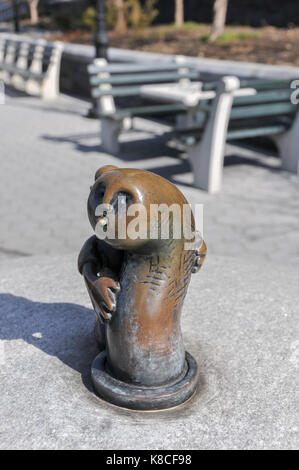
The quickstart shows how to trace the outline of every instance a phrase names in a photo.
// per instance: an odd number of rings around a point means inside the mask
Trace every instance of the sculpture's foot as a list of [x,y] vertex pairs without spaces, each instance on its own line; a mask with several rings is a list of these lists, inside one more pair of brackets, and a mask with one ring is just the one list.
[[94,332],[97,343],[100,350],[101,351],[103,351],[106,347],[106,328],[104,324],[99,321],[99,319],[98,318],[95,324],[94,331]]
[[135,410],[142,410],[146,411],[168,409],[180,405],[190,398],[195,392],[199,383],[199,373],[197,364],[195,360],[190,354],[186,352],[186,375],[176,383],[159,387],[144,387],[126,383],[115,378],[110,374],[106,368],[106,351],[102,351],[95,359],[92,365],[91,374],[94,386],[98,394],[104,399],[118,406]]

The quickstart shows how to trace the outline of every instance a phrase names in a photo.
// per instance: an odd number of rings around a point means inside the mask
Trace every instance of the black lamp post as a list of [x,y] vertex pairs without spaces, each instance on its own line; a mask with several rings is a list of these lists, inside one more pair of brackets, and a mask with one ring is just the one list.
[[13,0],[12,3],[13,10],[14,14],[14,29],[15,33],[19,33],[20,32],[19,17],[19,4],[18,0]]
[[108,49],[108,38],[106,30],[105,0],[97,0],[96,9],[96,29],[95,40],[96,58],[102,58],[107,59],[108,55],[107,53]]
[[[104,59],[108,60],[108,41],[109,43],[108,36],[106,30],[105,0],[97,0],[96,7],[96,21],[95,46],[95,57]],[[92,107],[88,110],[87,117],[95,119],[98,118],[97,104],[95,99],[93,99]]]

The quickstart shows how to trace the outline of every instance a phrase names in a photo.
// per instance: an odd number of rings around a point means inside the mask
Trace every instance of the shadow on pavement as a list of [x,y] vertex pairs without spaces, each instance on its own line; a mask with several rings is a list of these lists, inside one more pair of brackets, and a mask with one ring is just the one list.
[[43,100],[37,96],[31,96],[21,91],[12,88],[6,85],[5,88],[5,96],[8,98],[14,98],[6,104],[19,108],[25,108],[31,110],[38,110],[45,113],[49,112],[70,115],[78,115],[87,118],[88,107],[90,106],[90,101],[79,98],[68,96],[70,95],[61,94],[56,98],[52,100]]
[[[227,156],[226,156],[224,160],[224,167],[226,167],[238,165],[247,165],[264,168],[268,169],[274,172],[278,172],[281,171],[279,167],[275,165],[275,167],[268,159],[268,163],[267,160],[267,156],[266,156],[262,158],[256,157],[250,156],[252,157],[241,156],[232,154]],[[280,164],[280,160],[278,160],[279,165]]]
[[[167,179],[176,184],[180,184],[187,187],[193,187],[192,183],[180,180],[178,181],[176,177],[183,174],[192,172],[190,164],[186,155],[183,150],[169,145],[166,137],[162,136],[150,136],[144,139],[144,133],[140,139],[135,139],[140,132],[136,131],[132,140],[121,143],[121,151],[116,157],[124,162],[138,162],[138,167],[142,167]],[[69,143],[73,145],[75,150],[83,154],[94,153],[107,153],[102,149],[98,132],[89,133],[60,136],[46,135],[41,136],[42,139],[58,143]],[[224,167],[237,166],[245,165],[250,166],[264,168],[276,173],[280,171],[280,160],[277,158],[267,158],[274,155],[262,155],[255,150],[256,154],[254,152],[249,156],[231,153],[224,158]],[[154,167],[147,168],[141,163],[153,159],[158,160],[161,164]],[[87,143],[92,139],[100,142],[98,144]],[[173,158],[173,165],[169,160],[165,162],[165,158],[169,159]]]
[[[164,137],[156,136],[152,137],[150,135],[147,139],[141,138],[137,140],[136,139],[126,142],[121,142],[121,152],[116,157],[124,161],[141,161],[143,160],[168,156],[166,157],[180,158],[181,153],[178,149],[172,148],[167,146],[167,141]],[[76,150],[83,153],[92,153],[97,152],[106,153],[101,146],[99,133],[95,132],[90,133],[60,136],[44,135],[41,138],[48,141],[60,143],[69,143],[73,144]],[[89,144],[81,142],[89,139],[97,139],[99,143],[97,144]]]
[[65,364],[80,373],[85,386],[92,392],[92,386],[90,378],[90,366],[98,351],[93,332],[95,317],[93,310],[72,303],[48,303],[34,302],[23,297],[19,297],[6,293],[0,295],[0,340],[11,340],[22,339],[47,354],[56,357]]

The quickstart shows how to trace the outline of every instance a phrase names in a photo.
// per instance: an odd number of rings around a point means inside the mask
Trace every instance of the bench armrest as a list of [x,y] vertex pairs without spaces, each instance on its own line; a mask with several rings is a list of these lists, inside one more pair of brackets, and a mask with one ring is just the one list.
[[257,90],[254,88],[240,88],[236,90],[235,90],[233,94],[234,97],[253,96],[257,94]]
[[[216,91],[212,90],[208,91],[202,91],[202,81],[185,85],[173,85],[169,84],[153,85],[145,85],[140,87],[140,94],[142,98],[153,100],[158,100],[167,103],[178,103],[182,104],[188,108],[194,108],[199,106],[200,101],[205,100],[210,100],[214,99],[216,95]],[[234,97],[255,95],[258,92],[253,88],[236,89],[233,94]]]
[[[186,107],[193,107],[200,108],[200,101],[205,100],[210,100],[214,99],[216,95],[216,91],[200,91],[200,92],[189,94],[191,95],[186,95],[182,102]],[[245,88],[243,89],[238,89],[233,92],[233,97],[250,96],[256,95],[257,91],[253,88]]]

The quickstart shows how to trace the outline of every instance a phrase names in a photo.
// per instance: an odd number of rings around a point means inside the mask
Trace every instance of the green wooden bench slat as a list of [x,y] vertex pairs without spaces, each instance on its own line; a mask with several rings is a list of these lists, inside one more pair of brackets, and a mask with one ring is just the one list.
[[44,78],[46,74],[42,72],[43,73],[34,73],[29,70],[21,70],[14,65],[7,64],[3,64],[0,66],[4,68],[2,69],[5,70],[13,74],[18,74],[26,78],[44,79],[42,78]]
[[113,119],[118,120],[122,119],[126,117],[143,116],[149,115],[168,114],[176,113],[185,111],[184,105],[180,104],[167,104],[165,105],[159,105],[145,106],[132,108],[128,108],[117,110],[115,113],[111,114],[104,113],[100,114],[100,117],[104,117]]
[[290,84],[292,80],[282,80],[262,79],[250,79],[246,80],[240,80],[240,84],[241,88],[246,88],[250,87],[254,88],[258,90],[272,89],[290,89]]
[[251,118],[256,117],[270,116],[294,113],[296,112],[296,106],[291,103],[277,103],[275,104],[266,104],[253,106],[249,106],[233,107],[232,112],[231,110],[230,120]]
[[178,70],[182,68],[192,68],[191,64],[185,63],[181,64],[173,63],[166,64],[160,63],[152,63],[150,64],[115,64],[99,67],[94,64],[90,64],[88,67],[88,72],[93,75],[101,73],[118,73],[123,74],[139,72],[164,71],[174,71]]
[[203,91],[209,91],[216,90],[217,88],[218,83],[215,81],[210,81],[208,82],[204,82],[202,87]]
[[[258,91],[263,90],[279,90],[281,89],[290,90],[290,84],[293,80],[280,80],[258,79],[250,79],[246,80],[240,80],[240,88],[254,88]],[[217,81],[208,81],[203,84],[203,90],[208,91],[217,89]]]
[[[281,90],[260,92],[255,95],[234,98],[233,106],[230,119],[239,119],[260,116],[266,116],[274,114],[292,113],[296,112],[296,107],[290,101],[290,95],[292,90],[288,89],[289,90]],[[210,112],[210,104],[205,105],[200,103],[198,109],[205,112]],[[280,103],[277,108],[273,108],[277,103],[275,105],[275,101]],[[257,106],[250,106],[255,104]],[[246,107],[240,105],[247,105]]]
[[[228,131],[227,136],[227,141],[237,140],[241,140],[247,138],[266,136],[278,134],[284,132],[288,129],[288,126],[281,124],[276,124],[278,125],[260,127]],[[187,143],[193,137],[195,141],[200,139],[203,132],[203,128],[195,128],[193,129],[186,129],[178,130],[174,131],[175,135]]]
[[259,103],[266,103],[281,102],[286,101],[290,104],[290,98],[292,91],[291,89],[283,89],[279,90],[270,90],[258,92],[256,95],[249,96],[235,97],[234,99],[233,106],[237,105],[241,105]]
[[177,81],[184,78],[193,79],[198,79],[198,72],[189,72],[187,73],[180,74],[178,73],[163,73],[141,74],[129,74],[118,76],[109,76],[106,78],[101,78],[97,76],[93,77],[90,77],[90,82],[92,86],[96,86],[102,84],[120,85],[124,84],[143,83],[155,83],[171,81]]
[[228,131],[227,136],[227,141],[255,137],[265,136],[278,134],[284,132],[288,129],[288,127],[284,125],[272,125],[274,126],[262,127],[252,128],[248,129],[230,130]]
[[111,96],[115,97],[128,96],[136,96],[139,94],[140,90],[140,86],[129,86],[125,87],[115,87],[108,89],[93,88],[91,92],[92,97],[97,98],[99,98],[103,96]]

